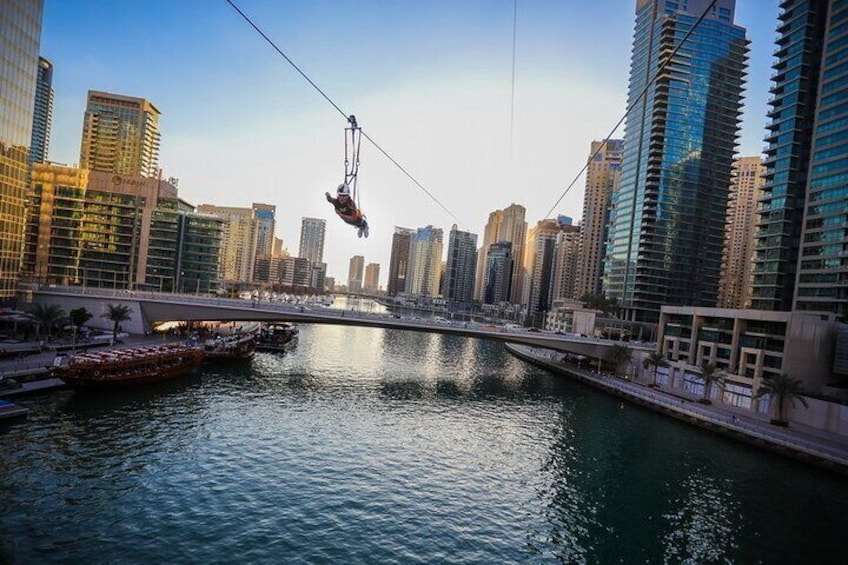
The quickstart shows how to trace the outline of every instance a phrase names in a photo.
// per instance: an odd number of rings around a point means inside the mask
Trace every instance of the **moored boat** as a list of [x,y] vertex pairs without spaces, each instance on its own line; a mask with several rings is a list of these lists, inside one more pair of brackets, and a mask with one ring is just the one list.
[[256,348],[257,340],[257,336],[255,332],[241,332],[226,336],[219,337],[206,341],[204,344],[203,350],[206,360],[211,361],[237,361],[251,359]]
[[77,388],[112,388],[153,383],[172,379],[182,376],[200,365],[204,355],[200,349],[180,344],[164,344],[160,345],[135,348],[114,349],[105,351],[84,353],[71,357],[67,363],[54,369],[54,374],[68,385]]
[[298,328],[294,324],[283,322],[281,323],[264,324],[259,333],[256,349],[260,351],[275,352],[283,352],[287,351],[296,345],[299,332]]

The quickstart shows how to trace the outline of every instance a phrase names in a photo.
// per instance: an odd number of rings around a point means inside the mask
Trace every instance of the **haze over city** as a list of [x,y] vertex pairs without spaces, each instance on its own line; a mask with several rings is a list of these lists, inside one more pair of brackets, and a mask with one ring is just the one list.
[[[372,226],[369,240],[357,240],[355,231],[338,220],[322,195],[337,186],[343,174],[343,120],[225,1],[150,2],[46,1],[41,52],[54,63],[55,102],[49,159],[70,164],[78,163],[86,92],[91,89],[147,98],[162,111],[160,164],[166,176],[180,178],[180,196],[196,205],[249,206],[252,201],[277,205],[277,236],[296,255],[302,216],[327,218],[325,254],[329,275],[345,281],[349,257],[357,254],[382,265],[381,285],[385,283],[393,226],[413,228],[434,224],[447,232],[452,224],[480,235],[489,212],[516,202],[526,207],[529,223],[542,219],[585,162],[591,140],[605,137],[624,111],[633,28],[633,1],[609,0],[588,3],[517,2],[514,136],[510,137],[513,2],[446,2],[385,4],[366,2],[270,2],[243,0],[237,3],[345,112],[356,114],[363,128],[459,218],[447,214],[364,140],[360,184],[362,204]],[[746,104],[738,154],[758,156],[762,148],[776,4],[745,1],[737,4],[735,23],[746,28],[751,45]],[[581,178],[554,211],[580,220],[584,194]]]

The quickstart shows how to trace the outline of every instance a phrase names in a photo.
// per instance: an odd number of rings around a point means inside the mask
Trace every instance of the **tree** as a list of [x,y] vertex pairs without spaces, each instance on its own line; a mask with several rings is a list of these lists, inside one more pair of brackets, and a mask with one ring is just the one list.
[[614,371],[616,375],[618,367],[623,363],[630,360],[632,355],[631,349],[623,345],[615,344],[609,348],[607,358],[607,360],[614,364],[615,368]]
[[69,314],[70,322],[74,326],[73,343],[74,350],[76,344],[77,334],[84,324],[93,317],[93,314],[87,311],[84,307],[82,307],[71,310]]
[[806,409],[809,405],[803,395],[803,386],[800,380],[794,379],[784,373],[764,379],[762,384],[756,394],[757,398],[768,395],[773,402],[776,402],[776,416],[772,418],[770,423],[780,426],[788,426],[789,423],[785,416],[785,410],[787,401],[794,407],[795,400],[799,400]]
[[46,332],[46,338],[49,343],[52,328],[56,325],[58,321],[65,317],[65,311],[57,304],[48,305],[36,303],[32,305],[29,312],[38,326],[37,334],[40,338],[42,327]]
[[101,316],[113,322],[113,343],[117,341],[117,335],[120,323],[122,322],[131,320],[130,311],[129,306],[122,304],[116,305],[107,305],[107,312]]
[[657,386],[656,380],[657,368],[660,367],[669,367],[669,363],[666,357],[660,352],[651,352],[643,361],[643,368],[646,370],[650,368],[652,369],[652,386]]
[[705,404],[711,404],[709,397],[709,391],[713,385],[721,385],[724,381],[724,372],[717,368],[715,364],[705,361],[701,365],[701,377],[704,382],[704,393],[702,398],[698,402]]
[[579,300],[584,303],[585,307],[589,309],[599,310],[608,315],[615,312],[618,305],[617,298],[607,298],[603,295],[599,294],[586,293]]

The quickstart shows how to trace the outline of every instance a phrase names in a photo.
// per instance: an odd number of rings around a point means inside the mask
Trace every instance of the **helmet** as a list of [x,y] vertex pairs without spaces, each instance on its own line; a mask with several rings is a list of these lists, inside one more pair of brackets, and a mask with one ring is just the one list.
[[349,186],[345,183],[338,185],[337,191],[338,195],[343,195],[350,196],[350,191]]

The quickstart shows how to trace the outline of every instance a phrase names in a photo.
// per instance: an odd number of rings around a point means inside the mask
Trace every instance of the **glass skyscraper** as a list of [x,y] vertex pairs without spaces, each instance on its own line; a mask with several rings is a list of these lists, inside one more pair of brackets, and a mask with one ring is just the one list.
[[604,270],[604,289],[607,296],[617,299],[627,320],[657,321],[661,305],[715,305],[722,253],[725,210],[740,116],[748,47],[744,29],[733,24],[735,0],[718,0],[654,82],[650,82],[664,62],[710,4],[709,0],[637,0],[636,19],[627,107],[633,107],[626,119],[624,151],[619,187],[613,196],[610,228]]
[[4,0],[0,5],[0,94],[0,194],[0,303],[5,303],[13,300],[22,257],[25,220],[25,196],[28,179],[28,161],[31,138],[43,7],[41,0]]
[[844,319],[848,316],[848,173],[848,17],[848,3],[843,0],[787,0],[781,3],[773,80],[769,130],[767,140],[765,187],[759,210],[760,216],[752,289],[752,306],[759,309],[792,310],[835,313]]
[[445,270],[444,297],[449,300],[462,303],[470,303],[473,299],[477,258],[477,235],[469,232],[459,230],[455,223],[450,231]]
[[37,162],[45,162],[48,155],[49,142],[52,119],[54,92],[52,87],[53,67],[52,63],[40,56],[38,64],[38,70],[34,104],[34,111],[29,159],[30,163]]

